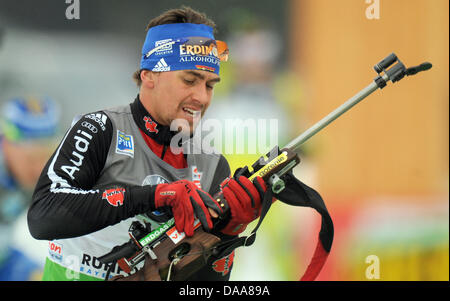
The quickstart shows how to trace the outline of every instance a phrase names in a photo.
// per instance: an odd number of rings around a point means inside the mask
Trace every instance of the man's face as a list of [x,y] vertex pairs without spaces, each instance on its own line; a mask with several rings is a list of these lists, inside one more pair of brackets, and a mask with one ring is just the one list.
[[150,106],[150,113],[159,123],[169,126],[175,120],[186,120],[189,125],[191,134],[199,120],[203,116],[210,104],[213,94],[214,85],[220,81],[220,77],[214,73],[201,70],[181,70],[179,71],[171,71],[154,74],[153,88],[151,89],[152,99]]

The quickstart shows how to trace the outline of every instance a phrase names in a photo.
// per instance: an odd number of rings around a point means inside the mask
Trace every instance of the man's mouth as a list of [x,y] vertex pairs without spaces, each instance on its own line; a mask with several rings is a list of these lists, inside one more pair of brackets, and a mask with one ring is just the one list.
[[188,115],[192,116],[196,116],[201,113],[201,110],[196,110],[192,108],[184,107],[183,106],[183,111],[187,113]]

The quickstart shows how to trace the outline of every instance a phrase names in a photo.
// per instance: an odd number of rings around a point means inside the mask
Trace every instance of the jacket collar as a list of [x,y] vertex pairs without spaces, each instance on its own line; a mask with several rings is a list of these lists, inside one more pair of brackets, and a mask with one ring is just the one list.
[[154,140],[159,144],[166,145],[170,145],[170,141],[176,133],[175,131],[171,131],[169,126],[165,126],[160,124],[156,122],[152,116],[150,115],[141,102],[138,94],[134,102],[130,104],[132,115],[135,122],[141,130],[141,131]]

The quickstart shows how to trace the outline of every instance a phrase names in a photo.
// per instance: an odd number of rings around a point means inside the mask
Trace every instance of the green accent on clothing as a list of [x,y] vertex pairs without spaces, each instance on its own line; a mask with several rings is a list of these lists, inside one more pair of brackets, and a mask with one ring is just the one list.
[[94,277],[83,273],[74,271],[70,269],[64,267],[55,262],[52,261],[48,258],[46,258],[46,261],[43,274],[42,281],[101,281],[104,279]]

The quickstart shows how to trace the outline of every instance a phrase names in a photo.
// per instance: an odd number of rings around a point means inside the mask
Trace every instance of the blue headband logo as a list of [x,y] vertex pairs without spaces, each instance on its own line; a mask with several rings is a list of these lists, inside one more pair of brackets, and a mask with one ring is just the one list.
[[159,49],[154,53],[157,55],[168,55],[173,53],[172,48],[173,43],[171,43],[172,41],[172,39],[167,39],[163,40],[160,40],[155,42],[155,49]]

